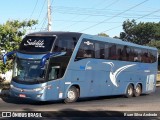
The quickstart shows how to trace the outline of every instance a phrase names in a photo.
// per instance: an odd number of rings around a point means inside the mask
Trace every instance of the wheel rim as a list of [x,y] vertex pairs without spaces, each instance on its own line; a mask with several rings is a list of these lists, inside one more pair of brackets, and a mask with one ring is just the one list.
[[139,94],[141,93],[141,89],[138,85],[136,88],[136,93]]
[[137,86],[136,91],[136,93],[140,93],[140,90]]
[[133,93],[133,91],[131,87],[128,89],[128,94],[131,96]]
[[68,91],[68,97],[70,100],[74,100],[75,98],[75,93],[72,91]]

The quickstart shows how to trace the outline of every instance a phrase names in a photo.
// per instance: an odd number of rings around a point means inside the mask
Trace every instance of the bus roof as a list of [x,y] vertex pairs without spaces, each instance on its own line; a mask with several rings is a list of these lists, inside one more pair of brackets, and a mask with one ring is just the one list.
[[73,32],[61,32],[58,31],[54,32],[36,32],[28,34],[27,36],[52,36],[56,35],[57,36],[62,35],[71,36],[75,37],[74,36],[80,37],[82,34],[83,33]]
[[92,35],[86,34],[75,32],[67,32],[58,31],[54,32],[36,32],[28,34],[27,36],[54,36],[54,35],[58,36],[62,35],[69,36],[77,37],[80,38],[78,37],[84,38],[82,37],[86,38],[96,40],[105,42],[114,43],[122,45],[132,46],[134,47],[148,49],[157,50],[157,48],[146,46],[140,45],[133,43],[125,41],[122,41],[121,39],[106,37],[96,35]]

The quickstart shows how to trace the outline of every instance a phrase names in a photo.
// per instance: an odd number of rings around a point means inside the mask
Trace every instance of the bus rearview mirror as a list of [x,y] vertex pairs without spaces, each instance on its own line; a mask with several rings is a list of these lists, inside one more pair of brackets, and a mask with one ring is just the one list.
[[66,52],[55,52],[53,53],[49,53],[43,56],[40,63],[40,67],[43,68],[45,66],[46,60],[52,57],[54,57],[61,56],[66,54]]
[[3,62],[5,65],[7,61],[7,57],[11,55],[13,55],[17,52],[16,51],[12,51],[7,53],[3,56]]

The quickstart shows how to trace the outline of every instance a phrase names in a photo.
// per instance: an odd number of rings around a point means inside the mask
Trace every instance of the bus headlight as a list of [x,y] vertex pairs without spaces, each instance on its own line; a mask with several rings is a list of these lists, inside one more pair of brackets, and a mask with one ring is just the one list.
[[10,88],[13,88],[15,86],[11,85],[10,84]]
[[38,88],[32,89],[37,92],[37,91],[41,91],[46,87],[41,87],[39,88]]
[[47,89],[51,89],[51,85],[47,85],[47,86],[37,88],[33,89],[33,90],[37,92],[37,91],[41,91],[46,88]]
[[39,99],[42,95],[43,94],[38,94],[37,96]]

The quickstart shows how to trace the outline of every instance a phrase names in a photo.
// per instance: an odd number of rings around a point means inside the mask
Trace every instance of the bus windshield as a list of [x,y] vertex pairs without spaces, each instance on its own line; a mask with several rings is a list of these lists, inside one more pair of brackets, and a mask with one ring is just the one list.
[[34,53],[32,52],[37,53],[43,53],[51,51],[54,40],[55,42],[55,37],[53,36],[46,36],[48,37],[44,36],[26,36],[23,40],[20,46],[19,50],[23,52],[30,52]]
[[24,60],[17,58],[17,60],[15,62],[13,74],[13,81],[20,83],[28,84],[32,84],[41,83],[45,81],[45,76],[46,70],[45,71],[46,64],[45,67],[42,69],[40,66],[40,59],[39,61],[37,60],[38,61],[33,60],[35,61],[31,60]]

